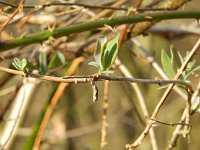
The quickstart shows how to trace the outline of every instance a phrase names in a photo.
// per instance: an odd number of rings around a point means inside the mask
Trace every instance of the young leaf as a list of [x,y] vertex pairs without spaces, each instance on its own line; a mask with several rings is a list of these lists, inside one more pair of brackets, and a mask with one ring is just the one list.
[[103,59],[104,51],[107,40],[106,36],[102,35],[98,38],[95,48],[94,55],[95,60],[100,67],[102,68],[101,61]]
[[188,63],[187,68],[188,69],[190,70],[193,69],[196,62],[194,58],[192,61]]
[[89,62],[88,65],[91,65],[96,67],[100,69],[100,68],[99,64],[95,61],[91,62]]
[[184,61],[184,60],[179,51],[177,51],[179,58],[181,62],[182,65]]
[[115,38],[108,42],[104,51],[103,60],[102,62],[103,70],[107,70],[106,69],[111,67],[111,65],[115,62],[118,52],[118,45],[119,35],[121,34],[118,34]]
[[16,69],[21,71],[25,71],[27,64],[28,63],[26,59],[24,57],[21,61],[19,58],[14,58],[14,62],[13,60],[12,64]]
[[99,73],[103,74],[104,73],[114,73],[110,71],[107,72],[107,69],[110,68],[113,63],[114,63],[117,56],[118,50],[118,45],[119,33],[116,37],[107,43],[107,38],[104,36],[103,35],[98,38],[94,53],[95,61],[97,62],[90,62],[89,65],[92,65],[98,68],[99,68]]
[[172,44],[170,47],[170,55],[171,57],[170,58],[171,62],[170,60],[171,64],[174,64],[174,52],[173,54],[174,46]]
[[45,74],[47,71],[48,70],[47,65],[47,56],[45,52],[41,52],[39,56],[39,62],[40,66],[39,70],[40,74]]
[[162,50],[161,55],[161,60],[163,68],[165,72],[169,77],[169,78],[173,78],[176,74],[175,70],[174,69],[173,64],[171,64],[171,60],[169,56],[167,54],[165,50]]
[[18,58],[14,58],[13,62],[12,63],[13,66],[18,70],[22,71],[20,65],[20,59]]
[[65,62],[65,58],[64,54],[60,52],[58,52],[54,53],[54,55],[52,57],[48,66],[48,69],[53,69],[61,65]]
[[103,58],[102,65],[102,70],[107,70],[105,69],[109,68],[111,62],[108,62],[109,56],[111,57],[113,56],[110,56],[108,51],[105,51]]
[[114,73],[114,71],[106,70],[105,71],[101,70],[98,72],[101,74],[110,74]]
[[27,61],[24,57],[22,60],[22,67],[24,70],[27,65]]
[[194,67],[187,71],[186,72],[184,76],[184,82],[186,80],[189,75],[198,70],[200,70],[200,65],[195,67]]

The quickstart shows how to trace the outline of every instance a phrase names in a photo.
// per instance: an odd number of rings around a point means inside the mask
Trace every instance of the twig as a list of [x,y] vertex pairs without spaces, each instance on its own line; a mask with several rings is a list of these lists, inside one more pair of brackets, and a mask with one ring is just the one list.
[[102,122],[101,137],[101,149],[103,150],[105,146],[107,143],[106,139],[108,124],[108,119],[107,115],[109,103],[108,104],[109,86],[109,82],[108,80],[104,82],[104,92],[103,103],[103,107]]
[[[124,28],[124,29],[120,35],[119,43],[119,47],[121,47],[122,44],[125,39],[126,35],[127,37],[128,30],[130,26],[131,25],[126,25]],[[150,137],[151,143],[153,150],[158,150],[157,142],[155,137],[155,133],[153,129],[150,132]],[[141,106],[142,107],[143,107],[144,111],[143,112],[144,115],[149,115],[148,111],[145,105],[146,105],[144,101],[144,99],[142,96],[141,99],[139,99]],[[134,8],[138,9],[141,5],[143,1],[144,0],[137,0],[133,5]],[[137,12],[138,11],[133,12],[129,11],[127,15],[130,13],[132,14],[136,14]],[[132,86],[136,88],[134,89],[139,89],[137,85],[133,85]],[[139,93],[141,93],[140,91]],[[142,106],[143,104],[144,106]]]
[[164,124],[163,125],[175,126],[182,125],[191,127],[191,125],[189,124],[178,122],[172,123],[168,123],[161,121],[160,121],[156,119],[154,119],[147,117],[147,119],[149,119],[153,121],[154,121],[154,125],[156,123]]
[[[111,12],[113,11],[111,10],[104,10],[102,11],[92,18],[95,19],[99,19],[104,17]],[[119,0],[117,1],[110,6],[114,7],[118,7],[122,5],[128,1],[129,0]]]
[[[173,0],[162,0],[162,3],[160,3],[157,5],[153,7],[159,8],[163,8],[173,10],[175,10],[181,7],[181,6],[191,0],[177,0],[179,1]],[[145,22],[139,23],[135,25],[134,26],[132,29],[131,36],[136,36],[142,33],[146,30],[148,29],[156,23],[159,21],[153,21],[151,22]]]
[[[185,108],[186,110],[185,124],[189,124],[190,123],[190,119],[191,107],[192,106],[191,103],[192,98],[192,94],[188,93],[188,98],[187,103]],[[185,131],[183,135],[185,137],[188,135],[191,129],[192,128],[188,126],[184,126],[184,131]]]
[[[49,2],[45,4],[39,5],[24,5],[24,8],[37,8],[39,9],[47,7],[56,6],[78,6],[86,8],[95,9],[104,9],[120,11],[129,11],[131,8],[114,7],[110,6],[106,6],[90,5],[78,3],[62,2],[56,1],[58,2]],[[157,11],[168,10],[170,9],[156,8],[137,8],[139,9],[134,9],[134,11],[138,11],[142,12],[147,11]],[[0,5],[1,4],[12,7],[12,8],[16,8],[19,6],[11,3],[10,3],[2,1],[0,1]]]
[[[175,80],[179,79],[185,69],[186,69],[187,65],[195,54],[200,46],[200,39],[199,39],[189,54],[186,58],[180,69],[179,68],[178,72],[174,78]],[[131,150],[138,146],[142,143],[143,140],[146,136],[151,128],[153,124],[153,122],[151,119],[146,126],[146,127],[142,133],[138,138],[133,144],[127,144],[126,147],[127,149]],[[165,92],[160,100],[151,116],[152,119],[156,119],[156,117],[162,106],[166,100],[173,88],[175,84],[173,83],[169,85]],[[190,92],[190,90],[188,94],[192,94]]]
[[[167,149],[170,150],[174,147],[176,146],[177,142],[178,139],[180,134],[180,130],[182,129],[182,126],[177,126],[175,130],[174,131],[169,144]],[[180,123],[184,123],[185,122],[185,118],[187,111],[186,107],[183,113],[179,122]]]
[[[177,144],[178,139],[180,135],[180,131],[182,127],[183,126],[177,126],[173,133],[169,144],[167,149],[170,150],[174,148]],[[196,99],[197,97],[200,93],[200,81],[197,87],[197,88],[192,96],[192,103],[193,103],[198,99]],[[183,113],[179,122],[180,123],[186,122],[185,121],[187,113],[187,109],[186,107]],[[192,111],[190,115],[193,115]]]
[[[148,50],[145,49],[137,40],[132,38],[131,40],[141,51],[143,55],[144,55],[146,59],[155,69],[164,79],[169,79],[161,68],[158,64],[154,59],[154,57],[148,54]],[[187,104],[188,111],[191,111],[189,110],[190,106],[190,97],[187,97],[187,96],[181,89],[176,86],[175,85],[174,89],[176,92],[186,100],[187,100],[188,103]],[[181,128],[181,126],[177,126],[177,128]],[[184,120],[179,123],[183,124],[183,122]],[[190,128],[187,127],[189,132]],[[188,122],[189,124],[189,119]]]
[[150,79],[136,79],[128,77],[115,76],[99,75],[98,76],[92,75],[73,76],[57,77],[53,76],[41,75],[37,74],[33,74],[29,73],[27,74],[22,71],[19,71],[7,68],[1,67],[0,66],[0,71],[2,71],[13,74],[29,77],[34,78],[41,80],[52,81],[56,82],[69,83],[82,83],[91,82],[91,81],[94,77],[95,81],[101,81],[105,80],[112,81],[123,81],[135,83],[152,84],[158,84],[160,85],[173,83],[174,84],[179,84],[183,85],[187,87],[189,91],[192,91],[192,88],[190,84],[186,82],[179,80],[170,80],[154,79],[156,80]]
[[[149,116],[149,112],[148,112],[146,104],[144,98],[140,89],[138,85],[134,83],[131,83],[132,88],[134,89],[138,99],[142,112],[144,116]],[[131,73],[128,70],[124,65],[122,65],[120,60],[118,58],[116,61],[116,65],[118,65],[121,72],[127,77],[132,77]],[[157,143],[155,139],[156,139],[155,137],[154,130],[150,130],[151,137],[151,141],[153,149],[156,150],[157,148]]]
[[71,25],[69,25],[62,27],[49,30],[49,29],[44,31],[38,32],[32,34],[26,35],[22,37],[7,41],[0,41],[0,51],[2,51],[18,47],[19,46],[26,46],[35,43],[39,43],[43,42],[51,37],[58,38],[63,36],[67,36],[74,33],[78,33],[90,30],[90,31],[96,29],[103,27],[105,27],[105,24],[111,26],[113,26],[125,24],[132,24],[140,22],[148,21],[149,22],[159,21],[171,19],[181,19],[188,18],[200,19],[200,11],[171,11],[169,12],[150,13],[138,14],[131,16],[123,16],[104,19],[99,19],[92,21]]
[[[139,48],[141,52],[149,63],[149,65],[150,63],[162,78],[168,80],[169,78],[165,73],[163,70],[155,60],[154,57],[149,54],[149,50],[145,49],[139,41],[134,38],[132,38],[131,41]],[[176,86],[175,85],[174,89],[176,92],[186,100],[187,100],[187,96],[181,89]]]
[[[119,46],[120,48],[126,36],[130,25],[126,25],[120,35],[119,42]],[[135,9],[139,9],[137,8],[140,7],[143,1],[144,0],[140,0],[136,1],[133,5],[133,6]],[[138,11],[133,12],[129,11],[127,14],[128,16],[131,12],[131,14],[134,14]]]
[[18,12],[22,11],[24,3],[25,3],[25,0],[21,0],[19,4],[18,4],[16,9],[11,17],[1,26],[0,31],[0,36],[2,32],[6,27],[12,20],[17,14]]
[[[93,9],[106,9],[115,10],[126,11],[129,9],[127,8],[116,7],[104,6],[90,5],[77,3],[63,2],[56,1],[54,2],[49,2],[45,4],[39,5],[24,5],[24,8],[40,8],[38,9],[42,8],[54,6],[77,6]],[[0,1],[0,5],[1,4],[12,7],[13,8],[15,8],[19,6],[11,3]]]
[[[46,127],[53,112],[53,111],[57,105],[58,101],[59,103],[60,97],[61,97],[63,92],[65,89],[69,84],[70,83],[60,83],[60,84],[57,89],[54,95],[51,100],[51,102],[48,108],[47,109],[47,110],[42,121],[36,137],[35,140],[33,148],[35,150],[39,150],[40,146],[40,145],[44,131]],[[72,75],[78,66],[84,59],[83,57],[80,57],[76,58],[70,67],[70,68],[67,73],[67,75]]]

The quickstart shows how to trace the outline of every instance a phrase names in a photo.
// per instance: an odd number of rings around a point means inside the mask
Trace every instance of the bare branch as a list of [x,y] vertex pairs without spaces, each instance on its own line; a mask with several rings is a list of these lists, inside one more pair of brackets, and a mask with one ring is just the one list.
[[[187,66],[187,65],[195,54],[200,46],[200,39],[199,39],[187,57],[176,75],[174,79],[176,80],[179,79],[183,72]],[[156,119],[157,115],[161,108],[164,103],[172,90],[175,84],[173,83],[169,85],[165,92],[160,100],[151,116],[152,119]],[[133,144],[127,144],[126,147],[127,149],[131,150],[136,147],[139,146],[146,136],[151,128],[153,124],[153,122],[151,119],[146,126],[146,127],[142,133],[138,138]],[[190,94],[192,93],[187,93]]]
[[12,20],[17,14],[18,12],[22,11],[24,3],[25,3],[25,0],[21,0],[19,4],[18,4],[16,8],[17,8],[14,12],[12,16],[1,26],[0,31],[0,36],[2,32],[6,27]]
[[[32,5],[24,5],[24,8],[37,8],[39,9],[47,7],[56,6],[78,6],[86,8],[95,9],[104,9],[120,11],[127,11],[131,10],[131,7],[129,8],[118,7],[106,6],[90,5],[78,3],[62,2],[57,1],[53,2],[49,2],[45,4],[39,5],[36,4]],[[138,9],[133,8],[132,10],[137,12],[138,10],[138,12],[151,11],[158,11],[169,10],[171,9],[165,8],[136,8]],[[16,8],[19,6],[8,2],[0,1],[0,5],[1,4],[12,7],[12,8]]]
[[40,80],[52,81],[56,82],[67,83],[82,83],[91,82],[94,78],[94,81],[102,81],[106,80],[111,81],[123,81],[135,83],[150,84],[156,84],[160,85],[173,83],[174,84],[179,84],[183,85],[187,87],[189,91],[193,91],[191,86],[189,83],[179,80],[170,80],[154,79],[156,80],[150,79],[136,79],[128,77],[115,76],[99,75],[93,74],[95,75],[90,75],[72,76],[58,77],[52,76],[42,75],[30,73],[27,74],[22,71],[19,71],[7,68],[1,67],[0,66],[0,71],[2,71],[13,74],[20,75],[33,78],[36,78]]

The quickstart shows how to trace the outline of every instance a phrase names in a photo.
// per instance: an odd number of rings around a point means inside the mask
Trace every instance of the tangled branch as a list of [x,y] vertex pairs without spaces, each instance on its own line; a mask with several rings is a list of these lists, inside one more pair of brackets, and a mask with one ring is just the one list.
[[105,25],[113,26],[125,24],[132,24],[146,21],[151,22],[156,21],[160,21],[170,19],[182,19],[187,18],[200,19],[200,11],[172,11],[168,12],[150,13],[148,13],[131,15],[129,16],[124,16],[116,17],[105,19],[99,19],[92,21],[71,25],[64,26],[64,27],[47,30],[27,35],[26,35],[22,37],[7,41],[0,41],[0,51],[3,51],[21,46],[26,46],[35,43],[39,43],[43,42],[51,37],[58,38],[63,36],[67,36],[74,33],[78,33],[86,31],[93,30],[103,27],[105,27]]

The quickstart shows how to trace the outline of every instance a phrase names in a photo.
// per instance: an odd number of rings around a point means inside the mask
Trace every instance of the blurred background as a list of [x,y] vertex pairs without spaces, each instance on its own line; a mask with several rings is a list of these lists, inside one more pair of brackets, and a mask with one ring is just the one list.
[[[57,104],[53,112],[43,135],[40,150],[97,150],[101,149],[101,134],[103,110],[104,82],[96,82],[100,96],[95,104],[92,100],[92,88],[90,83],[65,85]],[[120,48],[119,53],[119,59],[121,62],[131,74],[133,78],[150,79],[163,78],[160,74],[152,65],[149,61],[147,56],[153,58],[156,63],[162,67],[161,62],[161,50],[164,49],[169,54],[172,47],[175,56],[176,68],[180,67],[180,60],[177,51],[184,57],[192,49],[199,37],[200,31],[198,21],[193,19],[179,19],[175,20],[168,20],[157,23],[147,30],[136,36],[134,34],[134,25],[129,25],[129,31]],[[7,148],[13,150],[26,150],[31,149],[38,129],[40,127],[42,118],[52,99],[59,87],[59,83],[34,79],[29,81],[31,88],[20,89],[27,83],[22,82],[25,78],[0,71],[0,121],[1,131],[9,119],[7,117],[17,102],[17,96],[21,90],[21,98],[27,93],[27,102],[19,118],[18,126],[15,130],[14,135]],[[61,52],[65,59],[63,64],[47,71],[45,75],[60,76],[65,76],[68,70],[77,57],[81,56],[85,58],[75,69],[73,75],[89,75],[97,73],[98,69],[87,64],[94,60],[93,55],[96,39],[103,33],[110,39],[117,35],[111,31],[109,27],[105,27],[94,31],[90,31],[71,35],[67,37],[63,37],[39,44],[34,44],[1,52],[0,66],[13,68],[11,64],[14,58],[25,58],[36,67],[32,70],[36,70],[40,67],[39,58],[41,53],[46,53],[48,64],[56,52]],[[126,15],[127,11],[122,11],[84,8],[78,5],[62,6],[53,5],[55,6],[40,8],[42,4],[50,3],[55,1],[37,0],[26,0],[26,5],[36,5],[36,8],[25,8],[20,12],[16,16],[1,34],[1,40],[7,40],[28,34],[40,31],[93,20],[100,18],[107,18],[115,16]],[[108,123],[106,139],[107,144],[102,149],[109,150],[124,150],[127,143],[132,143],[142,132],[148,120],[144,114],[137,96],[136,92],[128,82],[117,82],[109,81],[108,100],[107,119]],[[186,103],[184,96],[173,90],[159,113],[157,119],[164,122],[171,123],[178,122],[184,110]],[[177,145],[174,149],[179,150],[198,150],[200,146],[198,135],[200,134],[199,125],[200,116],[198,112],[191,116],[191,122],[192,128],[189,139],[180,135]],[[138,84],[141,93],[145,101],[149,114],[152,113],[165,90],[158,85]],[[58,2],[66,2],[91,5],[101,5],[125,8],[130,7],[139,0],[86,0],[61,0]],[[169,126],[161,124],[157,124],[154,128],[158,149],[166,149],[169,143],[176,126]],[[172,0],[144,0],[139,8],[156,8],[162,7]],[[0,3],[1,13],[0,21],[1,26],[16,9]],[[177,11],[184,10],[200,10],[200,0],[192,0],[179,7]],[[188,79],[195,90],[199,83],[199,71],[195,71]],[[137,149],[142,150],[152,150],[149,134]],[[114,75],[124,76],[118,65],[113,65]],[[114,28],[119,33],[123,31],[125,24]],[[199,56],[199,52],[194,57],[197,67],[200,63]],[[133,42],[136,40],[145,50],[145,52]],[[19,4],[17,0],[4,1],[14,4]],[[180,90],[185,94],[184,90]]]

